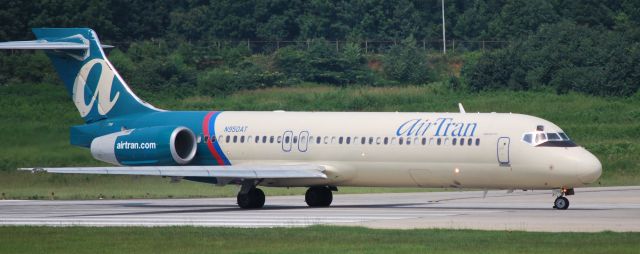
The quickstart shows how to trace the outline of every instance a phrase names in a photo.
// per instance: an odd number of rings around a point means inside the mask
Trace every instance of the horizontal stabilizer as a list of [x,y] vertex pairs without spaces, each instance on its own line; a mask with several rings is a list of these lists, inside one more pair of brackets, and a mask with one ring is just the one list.
[[63,173],[80,174],[99,174],[132,175],[165,176],[190,177],[213,177],[228,178],[251,179],[270,179],[293,178],[312,178],[325,179],[328,177],[323,173],[325,170],[323,166],[315,165],[249,165],[243,166],[150,166],[128,167],[71,167],[49,168],[22,168],[19,170],[27,170],[35,172]]
[[[87,50],[91,46],[87,43],[71,42],[53,42],[45,40],[33,40],[31,41],[16,41],[4,42],[0,43],[0,49],[33,49],[56,50]],[[113,46],[107,45],[100,45],[104,48],[113,48]]]

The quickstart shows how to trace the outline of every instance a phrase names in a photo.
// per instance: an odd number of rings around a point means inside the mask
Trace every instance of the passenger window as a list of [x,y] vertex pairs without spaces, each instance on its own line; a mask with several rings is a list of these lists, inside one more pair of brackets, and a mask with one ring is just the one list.
[[324,136],[324,144],[328,144],[329,142],[329,137],[328,136]]
[[442,144],[442,140],[443,139],[439,138],[437,140],[437,145],[441,145]]
[[406,145],[410,145],[411,143],[411,138],[407,138],[406,141]]
[[350,144],[351,138],[352,137],[347,137],[346,140],[346,144]]
[[381,137],[376,137],[376,144],[379,145],[381,144],[381,139],[382,141]]
[[226,143],[230,143],[230,136],[226,136],[226,140],[225,141]]
[[373,144],[374,137],[373,139],[373,137],[369,137],[369,143],[370,145]]
[[454,137],[452,140],[452,145],[456,145],[457,141],[456,137],[455,139]]
[[316,143],[319,144],[321,143],[321,138],[319,135],[316,139]]
[[277,138],[277,142],[279,145],[282,141],[282,136],[278,136]]
[[398,139],[399,145],[403,145],[403,137],[401,137]]
[[341,137],[343,136],[339,137],[338,142],[339,144],[343,144],[343,137]]
[[384,139],[384,145],[387,145],[389,140],[388,136],[387,138],[386,136]]
[[262,143],[266,143],[267,137],[268,136],[263,136],[262,139]]
[[427,139],[423,137],[422,140],[422,144],[423,146],[427,144],[426,143]]
[[233,137],[233,143],[237,143],[238,137],[239,136],[235,135]]
[[467,142],[467,145],[470,146],[472,145],[472,138],[469,138]]
[[460,145],[463,146],[464,146],[465,140],[466,139],[462,138],[460,140]]
[[480,142],[480,139],[478,138],[477,137],[475,142],[476,146],[479,146]]
[[260,136],[256,136],[255,139],[255,143],[259,143],[260,139]]
[[361,144],[363,144],[363,146],[366,142],[366,137],[362,137],[361,140]]
[[241,136],[240,139],[240,143],[244,143],[245,139],[245,136]]
[[293,138],[293,143],[296,144],[297,144],[298,138],[299,137],[295,136]]
[[205,135],[204,138],[204,142],[207,143],[209,138],[210,137]]
[[284,143],[287,144],[289,143],[290,139],[289,135],[288,137],[287,135],[284,140]]

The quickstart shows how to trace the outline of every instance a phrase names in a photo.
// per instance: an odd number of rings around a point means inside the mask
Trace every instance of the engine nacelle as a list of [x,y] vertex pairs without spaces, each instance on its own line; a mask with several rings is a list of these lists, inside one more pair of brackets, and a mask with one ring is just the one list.
[[93,140],[90,147],[93,157],[98,160],[117,165],[134,165],[138,166],[147,165],[181,165],[188,164],[195,156],[197,148],[197,143],[195,135],[190,129],[180,126],[158,126],[126,130],[98,137]]

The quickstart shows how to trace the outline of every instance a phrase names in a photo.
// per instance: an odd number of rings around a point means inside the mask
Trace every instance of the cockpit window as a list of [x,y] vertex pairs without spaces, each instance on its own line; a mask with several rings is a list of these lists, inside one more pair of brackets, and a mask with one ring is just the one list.
[[558,133],[547,133],[547,137],[549,141],[560,141],[562,140],[560,136],[559,137]]
[[547,132],[535,131],[537,132],[525,133],[522,137],[522,141],[536,147],[540,146],[541,147],[545,146],[548,147],[573,147],[578,146],[572,142],[566,134],[561,132],[557,133],[553,132]]

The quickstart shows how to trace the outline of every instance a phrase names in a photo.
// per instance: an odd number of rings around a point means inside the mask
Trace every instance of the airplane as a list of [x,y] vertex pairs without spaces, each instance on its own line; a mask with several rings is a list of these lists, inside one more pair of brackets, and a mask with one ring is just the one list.
[[101,44],[96,33],[88,28],[33,28],[37,40],[0,43],[0,49],[42,49],[48,55],[85,123],[70,128],[70,141],[72,145],[88,148],[95,159],[114,165],[99,167],[21,168],[27,170],[53,173],[139,175],[161,176],[219,185],[233,184],[241,186],[237,196],[237,206],[246,209],[263,208],[266,196],[259,186],[286,187],[307,187],[305,201],[309,207],[327,207],[333,202],[333,191],[342,186],[464,188],[515,190],[552,190],[555,209],[565,210],[570,206],[566,196],[575,194],[574,188],[592,183],[600,177],[602,170],[601,162],[586,149],[575,144],[560,127],[549,121],[529,115],[506,113],[466,113],[461,103],[459,113],[395,112],[286,112],[281,110],[260,112],[244,111],[170,111],[157,108],[137,97],[106,57],[103,49],[110,46]]

